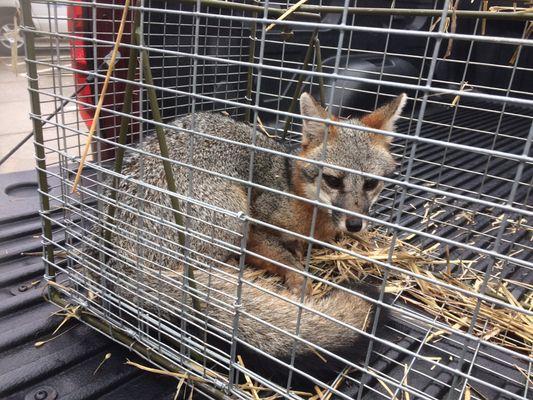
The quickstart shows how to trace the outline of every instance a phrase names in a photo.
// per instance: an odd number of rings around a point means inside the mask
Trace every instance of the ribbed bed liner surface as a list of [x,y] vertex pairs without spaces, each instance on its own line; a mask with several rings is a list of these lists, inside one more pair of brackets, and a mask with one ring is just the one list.
[[[383,219],[394,222],[400,212],[401,225],[443,238],[450,239],[461,244],[448,246],[450,259],[473,260],[472,268],[508,280],[508,287],[517,301],[525,301],[530,292],[524,285],[513,285],[510,281],[533,284],[533,272],[528,267],[496,260],[478,251],[466,249],[461,245],[466,244],[481,249],[512,255],[516,259],[529,261],[533,245],[531,221],[521,218],[514,212],[507,213],[508,225],[501,227],[504,216],[504,210],[479,204],[467,199],[458,199],[417,189],[408,189],[402,206],[401,191],[388,187],[376,211]],[[414,150],[412,141],[406,146],[398,146],[394,148],[401,161],[400,173],[404,178],[407,173],[409,155],[414,154],[415,162],[411,165],[410,182],[446,192],[502,204],[508,204],[531,211],[533,207],[530,197],[533,168],[524,163],[521,175],[517,175],[519,162],[506,157],[480,154],[472,151],[419,142]],[[529,370],[530,364],[484,344],[479,344],[457,335],[445,335],[439,340],[427,344],[428,329],[402,320],[401,325],[389,328],[391,335],[397,334],[399,346],[423,357],[429,357],[451,368],[458,368],[458,355],[464,354],[465,362],[461,362],[461,371],[472,376],[468,384],[473,391],[487,399],[504,399],[509,398],[483,384],[486,382],[520,396],[528,393],[523,372]],[[475,104],[473,111],[464,108],[438,107],[426,113],[419,136],[424,138],[518,155],[523,154],[526,139],[531,133],[533,111],[521,109],[516,115],[482,112],[477,110],[483,106],[490,111],[490,104]],[[422,359],[392,350],[381,352],[374,352],[373,368],[399,381],[404,377],[406,367],[410,369],[408,385],[439,399],[447,398],[454,378],[453,374]],[[364,388],[361,399],[389,398],[387,389],[373,378],[367,376],[362,379],[374,389]],[[425,250],[439,241],[429,237],[418,236],[410,242]],[[357,398],[360,385],[348,380],[346,392]],[[399,123],[398,132],[414,134],[416,127]],[[464,380],[458,380],[451,398],[458,398],[464,385]],[[436,251],[441,258],[447,258],[445,247],[441,244]],[[419,309],[408,307],[414,312],[434,318]],[[449,125],[453,122],[454,127],[451,131]],[[409,236],[404,231],[401,237]],[[500,241],[495,240],[500,232]],[[360,374],[352,377],[361,379]]]
[[[57,335],[51,335],[64,318],[60,315],[53,315],[60,310],[43,298],[44,280],[44,266],[40,256],[41,246],[41,222],[38,213],[39,201],[36,193],[25,197],[5,197],[6,188],[36,182],[35,172],[0,175],[0,190],[3,195],[0,210],[0,399],[13,400],[40,400],[109,399],[117,400],[146,399],[172,399],[176,388],[175,381],[144,372],[124,364],[127,358],[138,360],[135,355],[87,326],[71,321],[61,328]],[[95,371],[108,353],[112,354],[95,375]],[[52,339],[39,347],[34,346],[37,342]],[[61,232],[55,224],[54,234],[60,237]],[[61,218],[61,213],[55,212],[53,218]]]
[[[38,200],[36,193],[33,197],[24,199],[25,207],[6,206],[6,197],[2,198],[4,215],[0,222],[0,375],[0,399],[33,399],[40,388],[50,395],[47,399],[135,399],[171,399],[175,393],[176,381],[147,374],[124,364],[125,359],[135,357],[125,349],[85,326],[71,322],[61,329],[64,334],[37,348],[35,342],[48,339],[61,320],[62,316],[52,316],[58,309],[43,299],[43,263],[35,253],[40,251],[40,221],[37,214]],[[409,189],[400,208],[401,192],[396,188],[387,188],[376,212],[384,220],[394,222],[400,209],[402,225],[480,248],[507,254],[517,252],[514,257],[525,260],[531,253],[531,221],[517,223],[518,217],[510,212],[508,218],[514,221],[505,228],[498,248],[493,248],[504,211],[467,201],[429,193],[420,189]],[[507,157],[490,156],[459,149],[445,148],[429,143],[417,143],[410,175],[411,182],[447,192],[503,203],[523,204],[530,211],[533,207],[529,198],[533,171],[530,165],[524,165],[520,183],[513,188],[518,162]],[[510,115],[513,110],[507,109],[505,115],[477,111],[479,104],[472,110],[445,107],[429,110],[422,124],[421,137],[495,150],[511,154],[521,154],[531,126],[531,111],[520,110],[520,115]],[[476,366],[463,362],[463,372],[519,395],[524,395],[524,377],[516,367],[528,369],[527,364],[495,349],[466,342],[461,336],[449,335],[436,342],[423,343],[428,330],[403,321],[396,326],[388,328],[399,346],[426,357],[440,357],[440,363],[456,369],[458,360],[454,357],[464,351],[467,362],[476,356]],[[372,367],[395,379],[402,379],[406,365],[410,366],[409,385],[438,399],[445,398],[454,376],[443,368],[433,368],[429,362],[393,350],[381,351],[375,352]],[[450,258],[477,259],[474,267],[482,271],[499,267],[502,278],[533,283],[533,273],[525,267],[496,262],[486,256],[450,245]],[[357,398],[360,385],[352,379],[362,379],[368,386],[360,395],[362,399],[388,398],[385,387],[373,377],[353,375],[346,379],[343,390]],[[412,147],[411,141],[407,146],[395,145],[393,149],[401,162],[401,175],[405,176]],[[0,177],[2,192],[11,181],[35,181],[33,174]],[[473,390],[488,399],[496,398],[495,392],[469,379]],[[509,287],[516,299],[521,300],[527,294],[522,286]],[[420,237],[416,244],[424,248],[433,245],[434,239]],[[400,124],[399,132],[414,134],[415,125]],[[98,372],[94,372],[107,353],[111,355]],[[434,220],[423,217],[438,215]],[[453,131],[448,127],[452,121],[454,125]],[[508,198],[514,190],[514,199]]]
[[[533,167],[529,164],[523,164],[521,174],[517,173],[520,162],[505,157],[481,154],[469,150],[449,149],[422,144],[414,155],[418,160],[413,169],[414,183],[431,182],[429,187],[450,193],[502,204],[509,204],[529,211],[533,211],[533,202],[530,196],[533,177]],[[425,211],[423,206],[434,202],[432,211],[445,211],[438,215],[433,229],[427,229],[428,223],[416,218],[406,219],[401,225],[419,229],[426,227],[425,231],[461,243],[465,243],[480,249],[495,250],[502,254],[517,253],[514,257],[525,260],[530,256],[532,248],[531,237],[531,221],[522,219],[515,213],[507,213],[508,225],[504,231],[498,248],[493,247],[504,214],[503,210],[466,200],[453,199],[418,191],[409,191],[406,205],[413,204],[418,216]],[[454,121],[455,126],[452,130],[446,125],[435,127],[430,123],[423,123],[423,137],[510,154],[523,155],[526,140],[532,129],[532,110],[520,110],[520,114],[481,113],[475,110],[460,108],[455,115]],[[450,247],[450,256],[463,259],[476,259],[480,254],[455,247]],[[433,122],[442,120],[449,121],[454,109],[446,108],[428,115],[427,120]],[[477,270],[485,270],[491,262],[488,257],[481,257],[475,265]],[[420,241],[422,248],[431,245],[432,238]],[[526,273],[529,279],[533,279],[533,274]],[[476,104],[489,109],[490,105]],[[406,155],[413,147],[407,146]],[[533,148],[526,155],[533,155]],[[432,129],[424,130],[428,124]],[[464,218],[465,213],[472,219]]]

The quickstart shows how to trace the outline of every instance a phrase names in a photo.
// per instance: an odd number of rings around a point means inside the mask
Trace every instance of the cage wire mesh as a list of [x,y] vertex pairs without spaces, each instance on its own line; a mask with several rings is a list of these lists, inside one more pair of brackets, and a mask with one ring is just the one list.
[[[100,95],[124,8],[123,0],[63,1],[23,1],[28,73],[43,205],[44,255],[52,300],[63,305],[82,305],[81,319],[165,369],[180,372],[185,384],[206,397],[266,398],[449,399],[532,399],[533,293],[531,203],[533,125],[531,3],[526,1],[369,1],[311,0],[299,3],[286,18],[281,15],[295,3],[282,1],[132,0],[115,66],[77,193],[72,186]],[[393,133],[390,124],[375,124],[391,107],[366,115],[404,92],[409,97]],[[298,191],[292,178],[312,180],[314,189]],[[386,172],[388,139],[397,168]],[[354,231],[368,224],[367,232],[343,236],[349,221]],[[46,5],[47,13],[29,17],[35,4]],[[321,127],[320,136],[302,136],[302,130]],[[370,213],[368,207],[381,187],[385,184]],[[249,263],[271,266],[268,274]],[[312,112],[300,116],[306,101]]]

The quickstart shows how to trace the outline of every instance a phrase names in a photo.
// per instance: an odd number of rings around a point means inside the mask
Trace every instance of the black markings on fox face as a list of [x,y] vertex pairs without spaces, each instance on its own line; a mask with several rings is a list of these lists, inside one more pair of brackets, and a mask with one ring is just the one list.
[[[301,170],[301,181],[305,182],[305,195],[310,199],[318,199],[321,203],[343,209],[367,215],[371,207],[376,201],[384,186],[384,182],[377,178],[365,178],[355,173],[348,173],[327,167],[323,170],[319,186],[319,172],[320,166],[308,162]],[[346,214],[338,210],[333,210],[329,208],[325,208],[332,218],[333,223],[337,227],[339,231],[347,231],[346,219],[357,218]],[[378,164],[372,163],[365,165],[356,165],[353,169],[379,176],[386,176],[389,174],[388,170],[380,168]],[[390,162],[389,168],[394,168],[394,163]],[[364,228],[365,223],[361,223],[361,229]]]

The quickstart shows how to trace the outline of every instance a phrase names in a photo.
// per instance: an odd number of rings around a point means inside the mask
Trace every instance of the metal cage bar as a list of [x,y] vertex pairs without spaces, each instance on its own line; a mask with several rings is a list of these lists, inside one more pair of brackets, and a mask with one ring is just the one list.
[[[78,193],[72,193],[73,179],[96,107],[123,6],[122,0],[23,0],[27,66],[42,207],[44,261],[50,283],[50,299],[61,306],[80,305],[79,319],[164,369],[184,373],[186,383],[209,398],[368,399],[531,398],[533,327],[532,205],[529,194],[533,177],[531,146],[533,127],[531,10],[525,3],[508,6],[482,2],[390,0],[379,7],[364,1],[308,0],[285,19],[280,18],[293,3],[287,1],[145,0],[133,2],[117,62]],[[32,4],[46,4],[47,15],[32,15]],[[348,235],[349,223],[370,232]],[[407,91],[407,105],[400,116],[398,102]],[[44,42],[48,52],[35,50],[35,42]]]

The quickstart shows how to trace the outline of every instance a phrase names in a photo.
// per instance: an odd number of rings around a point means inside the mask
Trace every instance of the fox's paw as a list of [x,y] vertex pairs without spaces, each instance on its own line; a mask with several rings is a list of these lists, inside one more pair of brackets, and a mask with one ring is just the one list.
[[[286,275],[285,282],[291,292],[296,295],[300,295],[301,293],[305,278],[305,277],[298,273],[294,272],[291,272]],[[308,278],[306,283],[305,292],[306,295],[309,296],[312,294],[313,289],[311,279]]]

